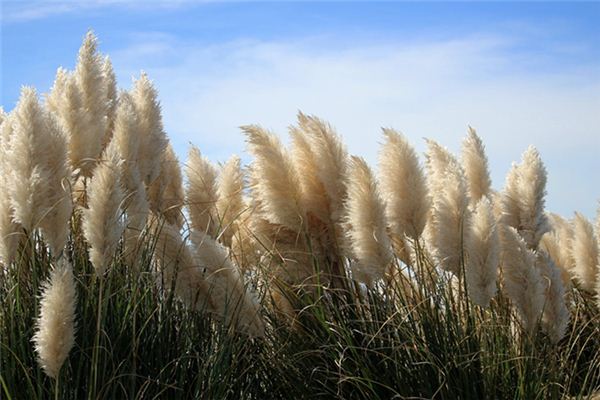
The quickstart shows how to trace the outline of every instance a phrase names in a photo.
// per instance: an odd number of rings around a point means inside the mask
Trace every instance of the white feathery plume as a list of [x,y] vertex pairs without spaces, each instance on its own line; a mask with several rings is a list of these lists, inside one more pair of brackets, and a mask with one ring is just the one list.
[[139,175],[138,166],[138,157],[140,149],[140,137],[138,129],[138,123],[135,105],[131,96],[128,92],[122,91],[119,95],[113,123],[113,134],[109,145],[114,146],[119,153],[123,161],[122,166],[123,184],[128,193],[136,190],[137,185],[135,181],[137,175]]
[[473,128],[469,126],[467,137],[463,140],[462,147],[462,165],[464,169],[467,180],[471,201],[474,206],[483,196],[488,196],[490,192],[491,184],[487,157],[485,153],[485,148],[481,139]]
[[314,216],[325,224],[331,220],[330,209],[330,200],[324,185],[319,176],[319,170],[321,166],[318,164],[305,130],[298,127],[293,126],[289,128],[289,132],[291,139],[291,158],[298,175],[300,181],[302,201],[308,215]]
[[214,309],[210,295],[209,286],[205,279],[203,267],[198,264],[192,252],[176,226],[166,223],[156,215],[151,215],[148,220],[149,230],[156,238],[154,250],[154,256],[158,265],[160,276],[160,284],[167,290],[173,288],[176,295],[187,307],[210,311]]
[[431,200],[428,193],[427,183],[416,152],[405,137],[392,129],[383,129],[386,140],[381,149],[379,159],[381,190],[386,206],[386,211],[388,222],[394,235],[403,238],[405,234],[415,240],[421,236],[425,228],[431,207]]
[[546,302],[545,302],[542,320],[542,327],[548,334],[552,342],[556,343],[564,337],[569,321],[570,315],[565,298],[565,289],[561,277],[561,271],[554,263],[547,253],[540,251],[537,255],[536,265],[542,276],[544,285]]
[[232,324],[245,330],[253,336],[264,336],[264,325],[261,319],[259,304],[252,294],[245,288],[244,283],[239,271],[231,262],[227,249],[217,242],[204,232],[200,231],[192,231],[192,241],[195,245],[195,257],[199,264],[206,269],[206,279],[209,285],[210,294],[215,313],[224,320],[227,325]]
[[149,217],[150,212],[150,208],[146,193],[146,189],[136,167],[130,176],[130,182],[127,190],[123,208],[126,214],[126,228],[124,236],[124,250],[127,262],[130,266],[134,266],[138,259],[138,252],[143,244],[141,239]]
[[466,248],[468,256],[466,266],[466,281],[469,295],[474,302],[483,307],[487,307],[490,301],[496,293],[497,287],[496,283],[498,272],[498,268],[500,261],[500,240],[496,222],[490,201],[484,196],[476,203],[475,207],[469,228],[468,240],[466,244]]
[[529,333],[533,332],[542,313],[545,301],[545,285],[539,270],[536,266],[536,255],[528,247],[526,243],[515,228],[501,225],[501,231],[502,250],[501,263],[503,282],[503,287],[518,312],[525,330]]
[[182,228],[184,223],[184,219],[181,209],[184,203],[185,197],[179,161],[172,147],[169,143],[165,151],[162,156],[160,173],[148,188],[148,194],[150,205],[152,211],[163,216],[167,222]]
[[63,257],[51,272],[49,280],[44,284],[40,302],[40,314],[36,322],[36,331],[32,339],[38,356],[38,362],[48,376],[54,379],[58,379],[60,370],[75,342],[75,315],[77,296],[72,268]]
[[386,232],[387,226],[385,215],[385,207],[372,172],[367,164],[362,158],[353,156],[349,172],[347,189],[348,195],[346,204],[349,242],[351,246],[351,252],[357,261],[353,266],[353,274],[356,279],[365,283],[370,286],[377,280],[383,277],[392,259],[391,244]]
[[289,155],[276,136],[258,126],[243,126],[242,130],[246,133],[249,152],[255,157],[251,171],[253,176],[251,188],[254,197],[259,201],[261,212],[270,223],[281,225],[294,232],[299,232],[305,222],[305,214],[302,206],[300,181]]
[[[336,275],[341,274],[339,261],[344,251],[350,248],[344,230],[344,202],[346,198],[346,182],[348,155],[344,145],[332,127],[324,121],[314,116],[308,116],[299,111],[298,116],[298,126],[290,126],[290,135],[292,140],[291,155],[292,164],[300,182],[300,188],[301,206],[305,214],[303,222],[311,249],[305,248],[300,251],[312,253],[314,259],[311,264],[317,264]],[[304,254],[294,256],[296,260],[300,258],[309,258]],[[313,268],[308,265],[299,269],[307,271]]]
[[507,175],[503,198],[503,222],[517,229],[530,248],[536,249],[543,234],[549,230],[549,225],[544,211],[547,175],[546,170],[538,152],[534,147],[530,146],[523,154],[521,164],[513,166]]
[[150,230],[156,235],[155,256],[158,263],[163,287],[168,290],[174,286],[175,294],[189,307],[210,312],[221,318],[228,324],[232,323],[236,327],[246,330],[250,335],[259,336],[264,335],[264,327],[259,312],[259,305],[250,293],[246,291],[242,278],[237,270],[231,263],[227,250],[203,231],[192,231],[192,240],[196,248],[192,251],[181,235],[179,229],[175,226],[165,222],[156,216],[152,216],[149,220]]
[[573,229],[572,225],[558,214],[550,213],[548,219],[551,230],[543,235],[539,245],[539,249],[545,251],[560,270],[563,283],[567,292],[571,285],[571,278],[573,273],[574,265],[571,249],[573,237]]
[[107,101],[107,131],[104,138],[104,147],[111,141],[114,126],[117,104],[118,106],[118,96],[116,79],[111,60],[108,56],[106,56],[102,65],[102,73],[106,89]]
[[572,255],[574,262],[574,274],[581,288],[592,293],[595,289],[600,268],[599,265],[599,255],[598,240],[592,224],[581,214],[576,212],[573,221],[573,235],[571,249]]
[[124,199],[124,193],[120,180],[120,156],[114,147],[109,146],[101,161],[97,165],[88,187],[88,209],[84,210],[82,226],[84,235],[90,246],[90,259],[98,276],[102,276],[114,255],[125,227],[122,220],[122,207]]
[[113,134],[110,142],[107,148],[115,148],[111,151],[117,151],[121,158],[120,168],[121,172],[121,181],[125,194],[123,208],[127,216],[127,228],[125,232],[125,252],[128,264],[133,265],[137,259],[136,255],[140,243],[139,239],[146,224],[149,212],[149,205],[145,186],[138,168],[138,156],[140,149],[139,125],[134,102],[132,97],[128,92],[122,91],[119,95],[114,119]]
[[457,276],[461,275],[464,262],[464,250],[468,239],[470,219],[469,200],[467,193],[465,178],[462,169],[454,157],[450,156],[447,160],[445,173],[442,177],[435,171],[433,185],[437,190],[432,191],[433,204],[429,237],[435,255],[441,267]]
[[216,206],[218,217],[221,222],[222,229],[220,241],[227,246],[231,247],[233,236],[237,234],[239,223],[246,208],[242,197],[244,188],[244,176],[241,167],[241,161],[239,157],[234,155],[223,165],[219,174],[217,182],[217,201]]
[[70,133],[70,137],[77,135],[81,136],[78,142],[83,146],[81,164],[73,166],[81,168],[81,174],[87,177],[92,176],[95,160],[101,156],[106,135],[108,122],[107,117],[110,105],[108,99],[103,70],[103,60],[97,49],[97,39],[92,31],[88,31],[79,52],[77,64],[73,75],[79,89],[83,111],[88,117],[85,126],[80,126],[81,130]]
[[189,151],[187,163],[185,166],[185,170],[188,182],[185,193],[186,197],[186,202],[191,220],[192,229],[209,233],[215,239],[219,231],[219,222],[216,211],[216,204],[218,199],[216,181],[217,177],[217,173],[216,169],[207,158],[203,157],[197,147],[192,146]]
[[148,186],[157,178],[160,172],[160,164],[161,156],[169,143],[163,128],[161,109],[157,92],[152,83],[146,74],[142,73],[139,79],[135,80],[133,89],[131,94],[134,102],[138,118],[139,127],[138,133],[140,136],[140,146],[138,156],[138,167],[144,183]]
[[444,147],[434,140],[426,139],[427,147],[427,152],[425,153],[427,174],[427,180],[430,194],[432,197],[443,189],[444,186],[445,174],[450,163],[458,163],[453,155]]
[[324,121],[314,116],[308,116],[299,111],[298,116],[299,126],[305,133],[317,167],[316,171],[319,179],[323,186],[329,200],[329,208],[330,220],[335,224],[334,228],[339,227],[344,213],[344,203],[346,196],[346,182],[348,155],[345,147],[340,138],[332,127]]
[[46,106],[56,117],[61,125],[68,139],[68,154],[71,165],[75,170],[79,171],[81,176],[91,177],[93,166],[90,162],[96,155],[92,149],[91,143],[95,140],[88,136],[96,131],[88,129],[92,122],[92,115],[83,106],[82,94],[80,88],[74,75],[59,67],[55,80],[50,92],[46,97]]
[[48,157],[48,168],[50,172],[49,176],[46,203],[47,210],[43,218],[40,222],[40,226],[45,240],[49,245],[54,257],[59,256],[67,242],[69,231],[69,221],[71,217],[73,209],[70,180],[72,172],[67,157],[67,141],[54,116],[49,113],[45,113],[47,125],[47,134],[50,146],[46,150]]
[[493,189],[490,189],[490,193],[488,197],[491,203],[494,216],[497,222],[501,222],[503,219],[503,196],[502,192],[497,191]]
[[[0,262],[6,266],[12,262],[16,253],[20,233],[22,229],[20,225],[14,221],[13,216],[14,212],[10,200],[9,191],[5,189],[0,191]],[[7,164],[7,154],[10,144],[10,140],[13,132],[12,125],[12,114],[5,117],[3,122],[0,126],[0,188],[8,188],[8,176],[12,167]]]
[[249,205],[247,200],[243,200],[243,209],[244,211],[240,218],[236,223],[236,230],[231,239],[231,244],[230,246],[233,259],[238,267],[243,271],[247,271],[259,263],[261,250],[260,246],[257,242],[255,233],[251,231],[251,222],[253,218],[253,210]]
[[13,219],[29,232],[36,228],[48,210],[47,202],[50,189],[49,182],[53,179],[50,159],[54,156],[47,151],[53,148],[53,137],[48,131],[48,121],[38,101],[34,88],[23,87],[19,101],[11,114],[12,130],[9,147],[5,155],[5,165],[11,166],[9,172],[5,178],[11,206],[14,211]]

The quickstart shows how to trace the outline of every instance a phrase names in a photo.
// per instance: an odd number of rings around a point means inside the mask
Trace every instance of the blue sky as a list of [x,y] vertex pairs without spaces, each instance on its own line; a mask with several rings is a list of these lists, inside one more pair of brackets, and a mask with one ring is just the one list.
[[183,161],[190,141],[214,161],[225,161],[232,152],[244,155],[244,140],[238,126],[257,122],[285,137],[287,126],[293,123],[298,109],[327,118],[340,132],[352,153],[364,156],[375,166],[382,126],[397,128],[410,138],[419,151],[425,150],[423,137],[433,138],[456,152],[469,124],[476,128],[486,144],[495,188],[500,189],[510,166],[531,143],[539,149],[549,171],[547,209],[569,216],[577,209],[594,218],[600,194],[600,3],[386,2],[291,2],[269,3],[234,2],[89,0],[83,1],[2,1],[1,103],[8,111],[16,104],[21,84],[34,85],[43,93],[50,89],[57,67],[73,68],[80,43],[88,27],[98,34],[101,52],[111,56],[121,88],[130,88],[131,78],[146,70],[159,89],[166,129]]

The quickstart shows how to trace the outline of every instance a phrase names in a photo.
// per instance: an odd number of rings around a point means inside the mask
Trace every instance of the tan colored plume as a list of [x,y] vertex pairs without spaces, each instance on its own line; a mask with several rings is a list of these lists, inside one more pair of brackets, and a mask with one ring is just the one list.
[[[430,187],[433,204],[431,215],[429,233],[429,239],[436,258],[441,267],[457,276],[461,275],[465,260],[465,245],[468,241],[470,218],[469,201],[464,174],[460,165],[450,153],[430,141],[430,154],[428,158],[430,167]],[[446,168],[443,172],[436,169],[442,167]]]
[[118,92],[116,78],[110,58],[106,56],[102,65],[102,72],[105,88],[106,86],[107,104],[107,130],[105,134],[103,146],[105,147],[111,139],[113,133],[116,111],[118,104]]
[[54,187],[68,177],[68,173],[60,161],[64,159],[63,138],[51,119],[39,103],[34,88],[23,87],[20,99],[11,115],[11,123],[10,145],[5,151],[5,165],[11,166],[5,178],[14,220],[29,232],[39,227],[41,221],[55,205],[61,188]]
[[[19,240],[22,235],[22,227],[13,220],[14,210],[11,204],[9,191],[5,189],[0,191],[0,263],[6,267],[14,260],[16,253]],[[10,173],[12,167],[7,163],[8,157],[7,153],[10,146],[10,140],[13,134],[12,123],[12,117],[10,114],[4,117],[2,125],[0,125],[0,187],[7,188],[9,180],[7,178]]]
[[244,180],[244,175],[241,168],[241,161],[239,157],[234,155],[222,166],[217,181],[217,200],[216,204],[217,214],[222,226],[220,237],[220,241],[227,247],[231,247],[233,236],[238,233],[238,227],[248,210],[243,200]]
[[138,159],[138,166],[141,178],[148,187],[159,175],[161,166],[161,157],[168,144],[168,140],[164,131],[163,127],[160,104],[158,100],[158,94],[152,83],[146,74],[142,73],[139,79],[134,81],[131,95],[136,109],[138,126],[138,133],[140,137]]
[[517,310],[524,328],[527,332],[532,333],[537,325],[545,303],[545,293],[546,287],[539,270],[536,266],[536,255],[527,245],[516,229],[500,224],[502,247],[501,265],[504,288],[513,305]]
[[573,235],[573,226],[566,220],[558,214],[550,213],[548,219],[551,229],[550,231],[545,233],[542,237],[539,245],[539,249],[545,251],[560,270],[563,283],[567,292],[571,285],[571,280],[574,268],[574,263],[571,250]]
[[570,318],[570,314],[566,304],[565,289],[561,277],[561,271],[554,263],[547,253],[540,251],[537,255],[536,265],[540,272],[543,279],[546,301],[544,307],[542,322],[542,326],[549,336],[552,342],[556,343],[564,337]]
[[195,246],[195,257],[201,267],[206,268],[206,279],[208,283],[211,299],[211,303],[214,307],[213,311],[228,325],[232,324],[254,336],[264,336],[264,325],[262,321],[258,302],[246,288],[238,269],[231,262],[227,249],[217,242],[204,232],[195,230],[192,234],[192,241]]
[[305,213],[302,205],[300,180],[289,155],[276,136],[258,126],[243,126],[242,129],[247,136],[248,150],[255,157],[253,163],[251,172],[254,176],[251,189],[254,197],[259,200],[263,215],[272,223],[281,225],[295,232],[300,232],[305,223]]
[[474,206],[479,200],[479,199],[490,194],[491,184],[487,157],[485,153],[485,148],[481,139],[473,128],[469,126],[467,137],[463,140],[462,147],[462,165],[464,169],[467,180],[471,201]]
[[35,345],[35,349],[38,357],[38,362],[48,376],[54,379],[58,379],[60,370],[75,342],[75,313],[77,297],[74,278],[72,268],[63,258],[51,272],[49,280],[44,284],[39,306],[40,314],[36,322],[36,331],[32,339]]
[[40,222],[40,227],[46,242],[49,246],[54,257],[58,257],[61,253],[67,242],[69,233],[69,223],[73,210],[73,206],[71,192],[71,179],[72,171],[67,156],[67,141],[55,118],[49,113],[45,113],[49,146],[46,150],[48,157],[48,168],[50,172],[48,179],[48,191],[46,195],[46,212],[43,218]]
[[574,274],[581,288],[589,292],[593,292],[596,286],[600,269],[599,262],[599,248],[597,235],[591,222],[585,218],[582,214],[576,212],[573,221],[573,235],[571,249],[572,257],[574,261]]
[[187,163],[185,166],[185,170],[188,182],[186,189],[186,202],[189,212],[192,228],[199,231],[203,231],[209,233],[214,239],[218,234],[220,226],[216,210],[217,198],[217,170],[207,158],[203,157],[197,147],[192,146],[189,151]]
[[170,143],[169,143],[161,158],[161,168],[158,176],[148,188],[148,195],[151,210],[155,213],[162,215],[168,223],[175,225],[181,229],[184,224],[184,218],[182,210],[185,200],[185,195],[183,187],[183,183],[179,161]]
[[338,227],[344,213],[344,203],[346,196],[346,181],[348,157],[347,151],[340,138],[332,127],[324,121],[314,116],[309,116],[299,112],[298,117],[299,128],[303,131],[313,156],[317,168],[312,168],[325,191],[328,201],[328,206],[329,220],[334,224],[334,228]]
[[417,153],[404,136],[391,129],[383,129],[386,140],[380,151],[379,163],[381,190],[386,206],[386,212],[392,233],[399,238],[403,238],[405,234],[415,240],[421,236],[425,228],[429,215],[431,204],[425,176],[418,159]]
[[122,218],[123,214],[122,208],[124,199],[124,192],[120,180],[120,155],[110,145],[103,157],[103,160],[98,163],[88,187],[88,209],[84,210],[83,217],[83,233],[90,246],[90,259],[98,276],[102,276],[113,257],[117,248],[120,238],[125,228]]
[[536,249],[542,236],[550,229],[546,215],[544,211],[547,175],[546,170],[538,152],[534,147],[530,146],[523,154],[521,163],[512,167],[507,176],[503,196],[503,222],[509,226],[514,227],[525,240],[530,249]]
[[385,207],[372,172],[367,164],[362,158],[353,156],[351,162],[348,178],[348,195],[346,204],[349,242],[352,253],[357,262],[352,267],[353,275],[356,279],[365,283],[370,286],[377,280],[383,277],[392,260],[392,253],[391,244],[387,234],[387,222],[385,216]]
[[468,240],[466,246],[468,257],[466,265],[466,281],[469,295],[474,302],[483,307],[487,307],[497,291],[497,286],[496,284],[500,259],[500,242],[497,224],[493,213],[491,204],[487,197],[484,196],[476,203],[469,228]]

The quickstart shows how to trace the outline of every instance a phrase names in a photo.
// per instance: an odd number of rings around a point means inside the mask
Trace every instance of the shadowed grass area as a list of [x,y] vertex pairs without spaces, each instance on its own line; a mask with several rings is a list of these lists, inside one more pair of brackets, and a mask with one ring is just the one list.
[[116,260],[103,280],[97,279],[84,251],[76,240],[71,242],[66,255],[73,264],[78,294],[76,344],[61,371],[57,385],[40,370],[31,341],[38,309],[39,282],[46,278],[51,265],[39,242],[33,244],[33,251],[22,248],[20,260],[3,272],[0,282],[1,322],[0,367],[3,399],[38,399],[56,397],[65,399],[102,398],[143,399],[166,398],[237,399],[319,398],[364,399],[415,398],[498,398],[557,399],[567,397],[586,398],[600,388],[600,338],[599,315],[592,298],[574,289],[570,293],[574,310],[568,333],[560,343],[553,345],[540,331],[528,337],[515,326],[508,301],[501,294],[495,297],[490,309],[482,309],[467,300],[463,284],[443,275],[435,278],[427,272],[417,275],[412,286],[395,278],[368,289],[344,277],[344,287],[280,288],[296,312],[288,316],[271,307],[268,296],[263,298],[267,329],[264,337],[252,338],[236,332],[204,312],[189,310],[169,291],[157,286],[148,251],[140,252],[139,273]]

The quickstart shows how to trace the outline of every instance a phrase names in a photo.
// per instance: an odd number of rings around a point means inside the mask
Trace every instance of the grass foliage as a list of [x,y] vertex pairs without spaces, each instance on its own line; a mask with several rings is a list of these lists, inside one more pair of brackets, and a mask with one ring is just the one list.
[[501,295],[495,297],[489,310],[471,304],[462,285],[449,284],[447,276],[432,277],[427,259],[421,256],[418,281],[414,288],[393,280],[369,289],[343,278],[344,287],[313,290],[280,287],[298,312],[292,321],[272,308],[264,307],[268,327],[265,337],[252,338],[231,329],[203,312],[189,310],[158,285],[147,256],[140,255],[141,272],[135,273],[117,257],[103,281],[97,278],[84,249],[72,236],[66,255],[73,264],[78,294],[76,343],[56,382],[46,376],[38,366],[31,340],[38,311],[39,284],[49,274],[50,260],[37,239],[20,246],[19,261],[3,272],[0,282],[0,362],[2,397],[8,399],[39,399],[55,397],[66,399],[103,398],[141,399],[164,398],[235,399],[314,398],[373,399],[406,398],[498,398],[557,399],[567,397],[586,398],[600,387],[600,358],[599,314],[593,299],[573,289],[571,293],[575,307],[566,337],[554,346],[540,331],[532,336],[518,334],[508,301]]

